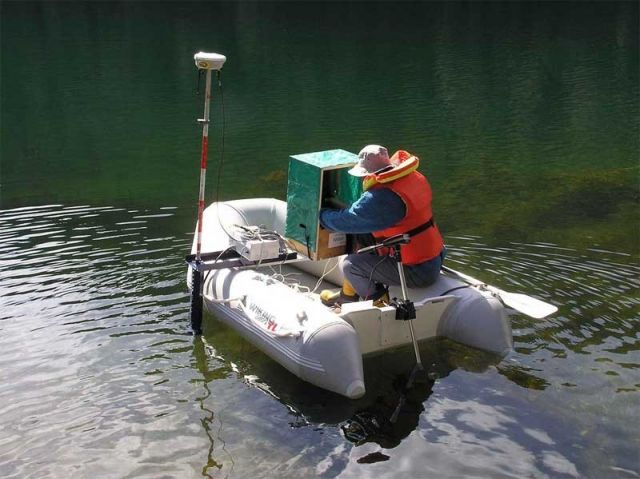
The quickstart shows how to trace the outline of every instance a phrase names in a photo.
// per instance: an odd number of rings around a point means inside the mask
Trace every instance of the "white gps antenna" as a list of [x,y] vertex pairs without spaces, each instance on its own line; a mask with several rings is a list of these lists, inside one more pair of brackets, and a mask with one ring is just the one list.
[[214,53],[199,52],[194,55],[195,63],[198,69],[209,70],[213,70],[220,71],[226,60],[226,56],[220,54]]

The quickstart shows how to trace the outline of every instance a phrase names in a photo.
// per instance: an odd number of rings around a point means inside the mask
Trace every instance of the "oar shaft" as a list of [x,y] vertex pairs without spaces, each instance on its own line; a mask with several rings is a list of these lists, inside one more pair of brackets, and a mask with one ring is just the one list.
[[456,271],[448,267],[442,265],[441,269],[446,272],[455,275],[464,280],[468,283],[474,286],[487,286],[487,285],[479,280],[476,279],[463,273]]
[[443,266],[442,270],[457,277],[468,284],[489,292],[500,299],[504,305],[515,310],[534,318],[540,319],[557,312],[558,308],[553,305],[532,297],[523,294],[507,292],[447,267]]

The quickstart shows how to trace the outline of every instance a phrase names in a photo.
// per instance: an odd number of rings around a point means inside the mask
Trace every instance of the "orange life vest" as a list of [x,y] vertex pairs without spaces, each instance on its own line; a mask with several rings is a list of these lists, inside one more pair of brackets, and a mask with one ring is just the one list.
[[439,231],[432,218],[432,192],[428,180],[416,170],[419,162],[417,157],[401,149],[391,157],[393,168],[365,177],[363,184],[365,190],[379,188],[388,188],[399,196],[405,204],[406,209],[404,218],[392,227],[372,233],[374,237],[379,240],[417,230],[417,234],[412,234],[410,243],[401,246],[401,253],[402,263],[406,265],[418,264],[436,257],[441,253],[444,243]]

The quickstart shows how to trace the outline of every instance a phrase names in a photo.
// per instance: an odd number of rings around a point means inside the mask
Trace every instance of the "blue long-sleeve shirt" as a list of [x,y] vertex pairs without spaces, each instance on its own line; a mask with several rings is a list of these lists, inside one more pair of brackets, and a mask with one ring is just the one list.
[[368,233],[385,229],[395,225],[405,216],[406,207],[399,195],[386,188],[377,188],[366,192],[355,202],[349,208],[340,210],[332,209],[321,209],[319,216],[320,222],[323,227],[330,230],[351,234]]
[[[388,228],[397,224],[406,215],[406,207],[399,195],[386,188],[378,188],[366,192],[348,208],[340,210],[332,209],[321,209],[319,216],[321,225],[325,228],[335,231],[352,234],[370,233]],[[416,284],[425,285],[433,283],[436,279],[444,258],[444,253],[437,257],[406,268],[409,280]]]

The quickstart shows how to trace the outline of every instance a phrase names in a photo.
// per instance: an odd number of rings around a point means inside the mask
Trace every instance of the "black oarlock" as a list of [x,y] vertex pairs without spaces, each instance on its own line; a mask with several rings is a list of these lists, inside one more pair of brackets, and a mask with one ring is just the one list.
[[416,318],[416,312],[414,303],[410,300],[401,300],[394,298],[390,303],[390,305],[396,308],[396,313],[395,320],[411,320]]

